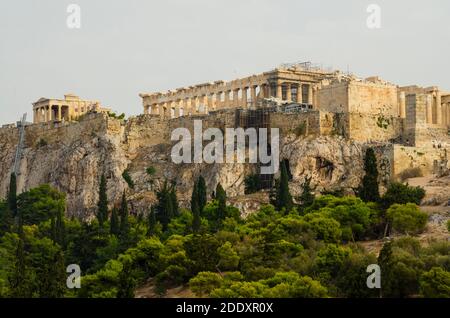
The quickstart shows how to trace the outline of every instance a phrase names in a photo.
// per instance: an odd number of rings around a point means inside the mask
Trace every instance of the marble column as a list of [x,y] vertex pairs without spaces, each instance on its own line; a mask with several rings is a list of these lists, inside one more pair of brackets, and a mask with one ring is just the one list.
[[282,85],[281,83],[277,83],[276,96],[276,98],[281,99],[282,99]]
[[215,108],[216,110],[221,108],[221,96],[222,92],[216,92],[215,95]]
[[239,105],[239,89],[234,89],[233,92],[233,107],[238,107]]
[[433,97],[430,93],[428,96],[427,94],[426,105],[426,114],[427,124],[433,124],[433,115],[432,107]]
[[286,100],[289,102],[293,101],[292,100],[292,90],[291,92],[292,87],[290,83],[286,83],[285,86],[286,84]]
[[177,100],[175,103],[174,118],[176,118],[180,117],[180,100]]
[[406,93],[404,92],[400,92],[399,105],[399,114],[400,118],[406,118]]
[[313,88],[312,84],[309,84],[308,87],[308,104],[313,104]]
[[441,97],[441,93],[442,92],[438,91],[436,93],[436,124],[441,125],[442,125],[443,121],[442,120],[442,110]]
[[256,106],[257,94],[257,87],[258,86],[255,85],[251,86],[251,101],[253,106]]
[[208,101],[207,103],[208,111],[213,110],[215,110],[214,99],[214,95],[215,97],[214,93],[208,93],[207,99]]
[[248,102],[248,92],[247,94],[248,87],[243,87],[242,90],[242,96],[241,100],[242,100],[241,104],[243,108],[247,108]]
[[224,92],[225,96],[225,101],[223,107],[226,108],[224,107],[229,107],[230,105],[230,93],[232,92],[228,90]]

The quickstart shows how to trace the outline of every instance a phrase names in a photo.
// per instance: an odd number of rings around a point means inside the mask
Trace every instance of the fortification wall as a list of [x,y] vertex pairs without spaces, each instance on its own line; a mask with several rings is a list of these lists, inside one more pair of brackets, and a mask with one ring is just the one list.
[[349,98],[349,91],[348,86],[346,82],[334,84],[322,87],[318,92],[318,103],[317,108],[322,111],[339,113],[344,112],[348,112]]
[[376,115],[382,114],[387,117],[391,116],[395,117],[399,115],[398,110],[398,98],[397,87],[393,85],[375,83],[351,81],[349,82],[348,95],[349,104],[348,108],[349,112],[362,113]]
[[437,170],[442,169],[441,165],[445,165],[445,168],[448,168],[447,155],[450,151],[450,146],[442,148],[432,147],[408,147],[400,145],[393,145],[393,162],[395,163],[393,167],[393,179],[401,179],[406,177],[410,177],[434,174],[440,172]]
[[349,128],[348,137],[354,140],[364,142],[379,142],[396,140],[396,142],[400,142],[402,138],[404,127],[404,119],[393,116],[377,115],[365,114],[352,113],[346,114],[349,119]]
[[27,126],[25,130],[25,147],[35,147],[40,145],[38,144],[48,144],[50,145],[58,142],[71,143],[83,138],[86,134],[91,135],[101,132],[106,132],[108,125],[108,119],[107,115],[101,114],[88,114],[81,121],[77,122],[55,123],[43,123]]

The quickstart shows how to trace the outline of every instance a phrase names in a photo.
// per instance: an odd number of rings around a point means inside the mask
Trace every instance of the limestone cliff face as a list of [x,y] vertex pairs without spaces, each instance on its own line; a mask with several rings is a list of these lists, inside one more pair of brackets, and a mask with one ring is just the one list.
[[[25,146],[20,165],[18,180],[19,191],[30,189],[44,183],[49,183],[67,194],[67,214],[88,218],[93,218],[98,197],[99,178],[104,173],[107,179],[108,196],[112,205],[119,202],[124,190],[134,213],[148,212],[150,204],[155,202],[155,190],[159,188],[166,179],[176,181],[181,206],[188,206],[194,180],[201,174],[205,177],[210,193],[220,181],[227,192],[231,202],[240,208],[244,214],[256,209],[260,204],[268,201],[267,194],[243,197],[245,188],[244,183],[245,175],[253,169],[248,164],[173,164],[170,157],[171,147],[170,136],[171,124],[152,116],[139,116],[125,122],[109,118],[105,115],[94,114],[77,123],[70,123],[59,127],[35,125],[26,128]],[[337,137],[298,137],[294,134],[287,134],[281,137],[281,157],[288,160],[293,179],[290,186],[293,194],[298,195],[301,191],[301,186],[306,176],[310,176],[317,192],[337,190],[341,189],[348,193],[358,186],[363,172],[362,159],[364,145]],[[18,135],[17,129],[0,129],[0,196],[5,197],[10,174],[12,170]],[[135,184],[134,189],[130,189],[121,174],[127,169]],[[155,168],[156,173],[150,177],[145,170],[150,166]]]

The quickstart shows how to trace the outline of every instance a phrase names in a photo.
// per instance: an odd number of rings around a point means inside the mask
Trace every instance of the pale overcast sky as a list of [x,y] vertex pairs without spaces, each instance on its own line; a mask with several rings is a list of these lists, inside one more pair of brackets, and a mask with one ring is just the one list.
[[[100,100],[102,104],[129,115],[139,114],[143,111],[138,93],[164,90],[221,79],[228,80],[269,70],[284,62],[310,61],[357,74],[363,77],[375,75],[399,84],[437,85],[450,92],[450,0],[413,1],[409,0],[330,0],[326,1],[280,0],[162,0],[158,1],[130,0],[23,0],[9,1],[1,0],[0,8],[0,124],[14,122],[25,111],[31,116],[31,103],[42,97],[62,98],[65,93],[74,93],[83,98]],[[372,3],[378,4],[382,8],[381,29],[367,29],[367,6]],[[81,7],[81,29],[70,29],[66,26],[67,6],[73,2]]]

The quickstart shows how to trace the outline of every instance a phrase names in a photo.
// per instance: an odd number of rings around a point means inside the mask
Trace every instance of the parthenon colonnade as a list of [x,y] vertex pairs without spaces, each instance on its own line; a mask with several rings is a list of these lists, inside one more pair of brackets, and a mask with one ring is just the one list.
[[317,85],[323,78],[329,74],[322,71],[314,71],[295,68],[293,69],[277,69],[273,71],[227,82],[219,81],[181,88],[173,91],[144,94],[139,95],[143,99],[144,113],[169,118],[207,113],[210,111],[228,108],[246,108],[257,105],[258,100],[273,97],[284,101],[315,105],[317,97]]

